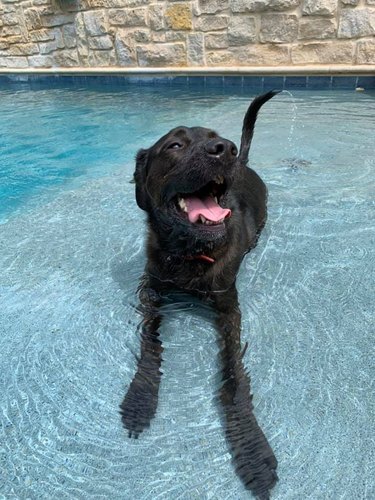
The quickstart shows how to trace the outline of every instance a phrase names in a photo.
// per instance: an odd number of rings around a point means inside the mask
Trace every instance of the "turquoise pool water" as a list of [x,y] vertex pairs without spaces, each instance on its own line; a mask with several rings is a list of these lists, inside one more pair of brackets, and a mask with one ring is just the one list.
[[[151,86],[119,88],[98,85],[94,87],[29,88],[28,84],[0,87],[0,270],[0,391],[0,497],[23,499],[215,499],[250,499],[234,472],[221,425],[215,396],[220,383],[216,337],[210,318],[196,313],[195,306],[172,307],[162,330],[165,351],[158,413],[149,430],[136,441],[128,439],[117,410],[134,373],[139,345],[136,287],[144,266],[144,214],[136,207],[132,179],[136,149],[148,145],[175,125],[206,125],[238,144],[243,116],[253,92],[206,89],[192,89]],[[279,460],[279,482],[271,497],[279,500],[322,499],[375,499],[373,290],[374,277],[374,155],[375,93],[294,91],[280,94],[262,108],[254,138],[250,161],[269,187],[269,220],[256,249],[246,257],[237,280],[243,316],[243,341],[250,342],[244,360],[251,374],[256,414]]]

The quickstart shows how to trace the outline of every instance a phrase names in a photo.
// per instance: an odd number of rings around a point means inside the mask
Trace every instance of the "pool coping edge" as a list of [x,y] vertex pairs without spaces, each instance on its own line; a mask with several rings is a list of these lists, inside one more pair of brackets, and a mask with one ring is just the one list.
[[59,68],[0,68],[0,75],[88,75],[129,75],[150,76],[154,75],[167,76],[201,76],[216,75],[225,76],[229,75],[256,76],[352,76],[375,76],[375,65],[360,65],[356,66],[336,65],[316,65],[303,67],[287,66],[278,67],[272,66],[256,67],[252,66],[230,67],[151,67],[144,68],[136,67],[81,67]]

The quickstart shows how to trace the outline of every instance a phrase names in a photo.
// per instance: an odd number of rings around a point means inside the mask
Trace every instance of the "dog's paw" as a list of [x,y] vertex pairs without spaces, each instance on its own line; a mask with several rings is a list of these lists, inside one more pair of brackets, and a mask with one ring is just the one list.
[[227,436],[232,452],[235,469],[246,489],[251,490],[254,495],[260,500],[266,500],[270,498],[269,492],[275,485],[278,479],[276,471],[277,467],[277,460],[263,432],[259,426],[249,406],[245,407],[241,405],[233,406],[227,413]]
[[123,401],[120,406],[120,411],[123,425],[128,431],[128,437],[137,439],[140,433],[150,426],[150,423],[156,412],[158,399],[158,392],[157,387],[136,374]]
[[236,471],[245,486],[246,489],[251,490],[258,500],[268,500],[270,497],[270,491],[275,485],[278,479],[276,471],[277,466],[277,462],[274,456],[264,457],[260,456],[255,458],[252,452],[251,456],[247,456],[247,452],[243,451],[239,456],[235,457]]
[[128,398],[128,394],[120,407],[121,418],[124,426],[128,431],[128,437],[137,439],[142,432],[150,426],[150,423],[156,412],[156,405],[149,404],[147,401],[140,401],[134,402],[133,397]]

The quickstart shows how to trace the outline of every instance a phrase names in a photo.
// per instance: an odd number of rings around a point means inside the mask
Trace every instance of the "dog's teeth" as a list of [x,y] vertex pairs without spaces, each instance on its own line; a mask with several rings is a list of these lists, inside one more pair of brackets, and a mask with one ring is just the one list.
[[200,219],[203,224],[205,224],[207,222],[205,217],[202,215],[200,215]]
[[178,203],[181,209],[185,212],[189,211],[187,209],[187,208],[185,200],[183,198],[179,198]]
[[218,200],[216,196],[215,195],[214,199],[217,204],[218,204]]
[[224,183],[224,179],[223,176],[220,175],[215,178],[215,182],[218,184],[222,184]]

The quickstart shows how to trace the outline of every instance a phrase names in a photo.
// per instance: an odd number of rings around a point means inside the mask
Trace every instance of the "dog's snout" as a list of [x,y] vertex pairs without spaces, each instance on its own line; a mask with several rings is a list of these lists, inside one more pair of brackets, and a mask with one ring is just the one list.
[[220,157],[225,155],[232,156],[237,156],[238,150],[234,143],[230,141],[225,139],[220,138],[218,139],[214,139],[210,141],[205,144],[205,149],[208,154],[213,156]]

